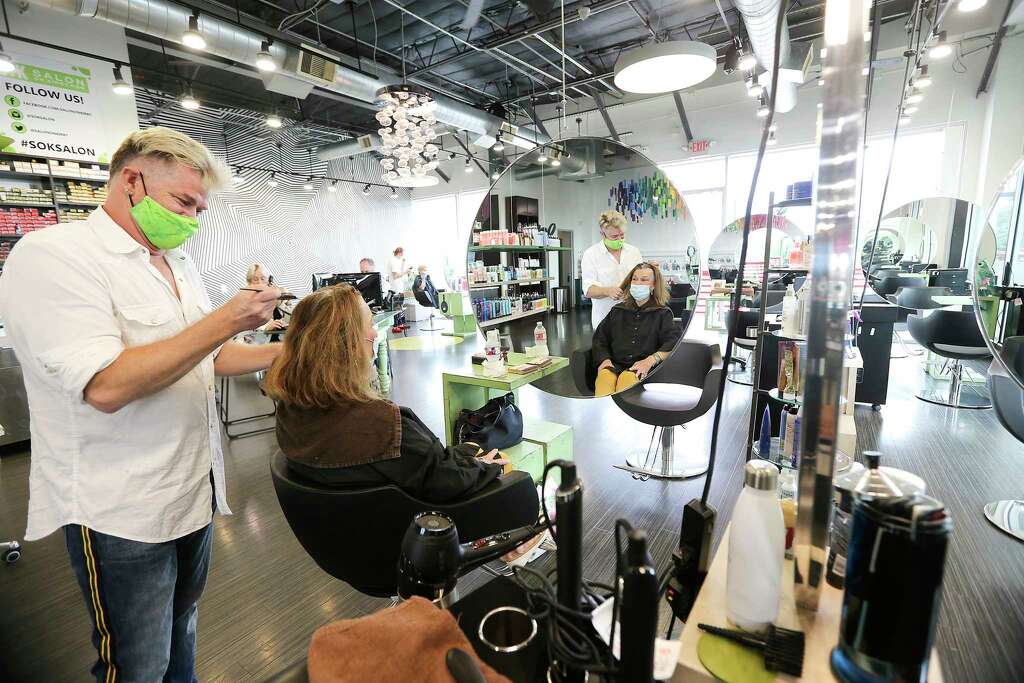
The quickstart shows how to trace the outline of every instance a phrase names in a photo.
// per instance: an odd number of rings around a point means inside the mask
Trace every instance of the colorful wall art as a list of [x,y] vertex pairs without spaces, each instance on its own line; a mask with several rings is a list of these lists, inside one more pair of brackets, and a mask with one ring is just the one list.
[[621,181],[609,190],[608,206],[613,207],[629,218],[632,222],[639,223],[646,218],[678,219],[681,215],[684,219],[689,219],[689,212],[683,199],[662,172],[656,172],[652,175],[645,175],[635,180]]

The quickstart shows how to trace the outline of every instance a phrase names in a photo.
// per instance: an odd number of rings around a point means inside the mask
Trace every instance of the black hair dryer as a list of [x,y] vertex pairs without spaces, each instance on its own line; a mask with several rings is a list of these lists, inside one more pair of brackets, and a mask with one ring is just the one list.
[[441,604],[453,593],[458,577],[474,568],[508,552],[544,529],[535,525],[511,530],[461,545],[453,518],[441,512],[423,512],[416,515],[404,535],[398,567],[398,595],[403,599],[420,596]]

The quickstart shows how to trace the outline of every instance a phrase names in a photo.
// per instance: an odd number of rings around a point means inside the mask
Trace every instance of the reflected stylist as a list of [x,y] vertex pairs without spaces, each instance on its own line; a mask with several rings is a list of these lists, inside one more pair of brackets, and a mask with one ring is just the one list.
[[229,514],[214,391],[214,375],[240,375],[269,367],[280,351],[280,344],[250,346],[229,341],[236,333],[258,327],[270,318],[280,291],[270,286],[241,292],[214,311],[192,259],[178,248],[200,228],[196,217],[206,208],[209,192],[224,182],[225,170],[203,145],[179,132],[157,127],[128,135],[111,159],[108,200],[84,222],[56,226],[27,235],[13,249],[0,280],[0,309],[22,369],[30,408],[32,448],[27,540],[36,540],[62,529],[73,570],[85,597],[98,658],[91,671],[97,681],[193,683],[197,605],[204,588],[210,560],[212,511]]

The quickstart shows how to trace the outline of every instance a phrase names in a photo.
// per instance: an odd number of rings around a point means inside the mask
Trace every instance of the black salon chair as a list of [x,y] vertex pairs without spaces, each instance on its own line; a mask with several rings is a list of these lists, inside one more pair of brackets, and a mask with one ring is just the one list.
[[442,328],[433,326],[434,317],[434,311],[439,310],[439,290],[435,289],[428,275],[427,286],[425,289],[420,289],[421,277],[417,276],[414,281],[413,291],[416,301],[422,306],[430,310],[429,317],[425,327],[420,323],[419,330],[429,332],[441,330]]
[[[780,290],[769,290],[763,294],[767,302],[766,309],[766,313],[781,313],[781,306],[787,290],[784,288]],[[761,305],[762,294],[758,293],[751,304],[751,308],[759,309]]]
[[325,572],[347,583],[360,592],[377,597],[390,597],[396,594],[396,573],[402,537],[415,514],[425,511],[438,511],[450,515],[456,523],[461,540],[468,541],[532,523],[538,518],[539,502],[535,485],[529,473],[513,471],[467,499],[452,503],[438,504],[418,501],[394,485],[355,489],[333,488],[305,479],[291,470],[283,453],[279,451],[271,457],[271,472],[279,503],[292,530],[305,550]]
[[[1002,426],[1024,444],[1024,391],[1001,363],[1005,363],[1017,377],[1024,377],[1024,336],[1005,337],[1000,355],[1002,359],[994,359],[989,369],[988,384],[996,414]],[[985,504],[984,511],[987,519],[1000,529],[1024,542],[1024,500],[1008,499]]]
[[[729,371],[728,381],[738,384],[748,386],[752,385],[749,365],[757,343],[756,332],[760,315],[758,310],[739,310],[734,321],[732,308],[725,312],[726,330],[732,329],[734,336],[734,344],[738,348],[748,352],[747,358],[740,358],[734,355],[730,360],[730,364],[736,364],[742,368],[742,372]],[[754,331],[754,335],[749,334],[750,329]]]
[[933,390],[925,390],[917,394],[918,398],[931,403],[956,408],[985,409],[991,408],[991,401],[986,391],[969,385],[966,392],[962,391],[963,360],[982,360],[991,356],[972,310],[962,311],[958,310],[936,309],[925,315],[912,313],[908,318],[908,329],[913,338],[927,350],[946,359],[943,370],[949,372],[950,385],[947,397]]
[[674,452],[675,427],[682,426],[705,414],[715,403],[724,364],[718,344],[709,345],[696,341],[682,340],[667,360],[652,375],[651,380],[614,395],[613,399],[617,406],[631,418],[661,430],[660,446],[627,459],[626,464],[615,466],[632,472],[638,477],[683,478],[698,476],[708,470],[708,454],[703,444],[687,444],[689,450],[681,455]]
[[[673,283],[670,287],[670,297],[667,304],[673,313],[673,317],[680,321],[684,316],[688,322],[689,314],[687,308],[687,299],[695,293],[694,288],[688,283]],[[686,323],[682,323],[684,328]]]
[[899,288],[895,294],[895,301],[898,306],[905,309],[917,311],[942,308],[946,305],[934,301],[935,296],[949,296],[953,293],[946,287],[914,286]]

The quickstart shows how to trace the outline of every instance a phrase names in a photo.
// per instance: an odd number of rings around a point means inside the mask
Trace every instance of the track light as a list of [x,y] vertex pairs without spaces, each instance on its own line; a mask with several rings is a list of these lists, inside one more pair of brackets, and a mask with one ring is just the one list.
[[272,72],[276,70],[277,66],[270,53],[271,41],[266,40],[261,43],[261,48],[256,57],[255,64],[258,70],[265,72]]
[[983,7],[987,4],[987,0],[959,0],[957,7],[958,11],[966,13],[975,11]]
[[113,69],[113,75],[114,79],[112,83],[112,90],[115,94],[123,96],[133,94],[133,88],[123,77],[120,65],[115,65]]
[[470,164],[470,160],[467,158],[465,162],[464,171],[466,174],[472,173],[473,170],[471,165]]
[[333,193],[337,191],[337,180],[335,180],[326,188],[329,192]]
[[496,142],[492,147],[492,151],[499,153],[504,151],[504,146],[502,138],[499,136]]
[[769,127],[768,136],[766,143],[769,146],[775,146],[777,143],[775,126]]
[[917,112],[919,108],[916,106],[912,105],[903,108],[903,113],[907,115],[911,115]]
[[911,117],[904,112],[901,115],[899,119],[899,126],[905,126],[911,123]]
[[547,162],[548,158],[545,150],[542,149],[539,154],[538,157],[538,162],[542,164]]
[[190,111],[194,111],[200,109],[200,104],[199,100],[195,98],[190,91],[182,95],[179,101],[179,103],[182,108]]
[[553,167],[559,167],[561,164],[560,160],[557,158],[552,158],[550,164]]
[[492,180],[496,180],[500,177],[501,173],[496,170],[492,172],[491,176]]
[[749,49],[745,49],[741,52],[738,64],[739,68],[746,71],[752,71],[757,66],[757,62],[756,58]]
[[757,117],[762,118],[766,118],[770,113],[765,97],[762,95],[759,99],[759,106],[756,113]]
[[0,44],[0,73],[10,73],[15,71],[16,67],[11,57],[4,52],[3,49],[2,44]]
[[390,196],[390,198],[394,200],[398,198],[397,192],[395,188],[392,188]]
[[930,77],[927,65],[922,65],[919,69],[918,76],[913,80],[913,85],[919,88],[925,88],[932,85],[932,78]]
[[313,186],[314,188],[311,175],[304,184],[303,187],[304,190],[309,191],[313,190]]
[[751,75],[746,79],[747,95],[753,98],[758,98],[764,94],[764,88],[758,81],[758,77]]
[[456,158],[456,154],[453,152],[449,152],[448,156],[448,160],[451,161],[455,159]]
[[924,98],[923,94],[916,90],[912,89],[909,95],[905,99],[906,104],[917,104],[921,102]]
[[272,114],[266,117],[265,124],[272,129],[279,129],[283,126],[283,122],[281,118],[275,114]]
[[205,50],[207,45],[204,36],[199,32],[198,23],[198,13],[193,13],[188,20],[188,28],[182,35],[181,42],[188,47],[197,50]]
[[271,172],[270,176],[267,181],[267,185],[271,187],[278,187],[278,182],[276,179],[275,172]]
[[371,191],[371,186],[367,183],[362,190],[362,194],[365,196],[369,195]]
[[933,59],[942,59],[952,54],[952,47],[947,41],[947,35],[946,31],[940,31],[936,34],[932,34],[936,40],[936,44],[929,49],[929,57]]
[[239,168],[235,168],[232,177],[232,182],[237,185],[245,182],[245,177],[241,173]]

